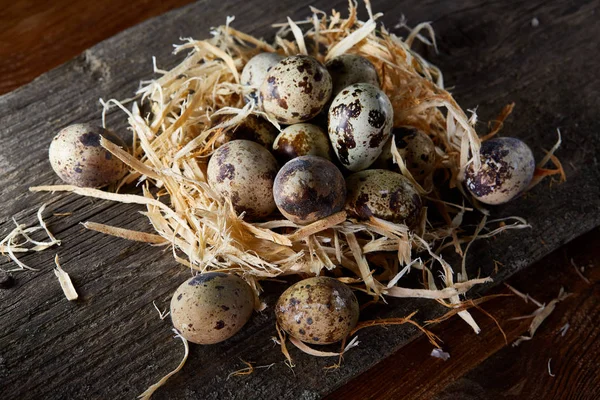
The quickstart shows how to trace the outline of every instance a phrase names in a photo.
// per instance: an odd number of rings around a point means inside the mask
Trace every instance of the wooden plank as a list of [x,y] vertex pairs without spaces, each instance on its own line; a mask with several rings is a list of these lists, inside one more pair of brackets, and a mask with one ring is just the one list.
[[[545,304],[556,298],[561,286],[572,295],[557,305],[553,313],[544,321],[532,340],[513,348],[512,344],[520,335],[526,335],[532,319],[510,320],[531,314],[538,307],[517,297],[500,297],[483,304],[482,308],[499,322],[507,337],[507,342],[492,319],[474,309],[473,314],[481,321],[482,333],[478,336],[472,335],[467,326],[454,317],[436,326],[431,330],[443,340],[443,349],[450,354],[450,359],[444,361],[430,356],[431,346],[425,337],[417,339],[328,396],[326,400],[349,398],[377,400],[390,399],[434,399],[439,400],[462,399],[477,400],[505,398],[532,399],[560,399],[571,398],[596,399],[600,394],[600,379],[594,370],[600,360],[600,328],[595,322],[600,311],[600,248],[596,245],[600,240],[600,230],[596,229],[555,251],[525,270],[508,279],[511,286]],[[509,289],[503,286],[491,290],[488,294],[512,294]],[[586,268],[583,273],[589,283],[575,272],[571,259],[580,267]],[[556,377],[549,376],[547,364],[551,358],[551,373]],[[566,332],[561,334],[567,323]]]
[[[137,229],[149,229],[147,222],[136,214],[137,207],[121,206],[69,196],[34,195],[27,192],[28,186],[57,182],[46,160],[47,145],[57,129],[74,121],[97,120],[99,113],[98,97],[127,98],[133,93],[139,80],[151,77],[151,55],[157,56],[160,68],[174,65],[170,44],[182,36],[207,37],[208,27],[224,21],[227,14],[237,14],[236,27],[261,36],[270,34],[269,23],[307,15],[307,3],[284,1],[271,6],[267,16],[260,7],[230,0],[214,4],[198,3],[170,13],[136,27],[92,48],[81,56],[15,92],[0,98],[0,195],[8,200],[0,210],[0,232],[5,233],[11,228],[10,216],[29,223],[41,201],[49,202],[49,212],[74,211],[70,217],[51,217],[51,228],[64,243],[59,250],[63,267],[71,275],[82,299],[75,303],[67,303],[51,271],[53,251],[21,258],[44,271],[18,275],[16,288],[0,291],[0,379],[4,398],[40,397],[49,398],[131,397],[178,364],[182,348],[171,336],[168,320],[160,321],[152,306],[153,299],[162,307],[167,306],[170,293],[189,273],[160,250],[84,231],[78,223],[87,219]],[[504,133],[524,138],[541,154],[539,147],[550,147],[555,139],[555,127],[561,126],[566,137],[560,154],[569,175],[568,183],[551,189],[544,184],[516,203],[495,209],[495,215],[523,215],[531,221],[535,229],[482,243],[469,259],[475,270],[481,266],[483,275],[492,271],[494,258],[507,265],[495,279],[501,280],[577,235],[599,225],[598,167],[594,152],[599,146],[597,117],[599,78],[592,72],[600,59],[592,46],[600,31],[591,12],[598,2],[572,6],[568,3],[489,4],[477,1],[455,3],[432,1],[419,3],[376,1],[373,8],[386,11],[385,24],[392,27],[403,13],[413,22],[432,20],[440,38],[440,55],[428,54],[446,73],[446,80],[465,107],[479,106],[484,121],[492,117],[504,104],[517,100],[517,108]],[[332,361],[312,358],[293,352],[299,366],[291,372],[269,338],[274,335],[272,316],[268,310],[254,317],[243,333],[218,346],[193,347],[189,364],[156,398],[316,398],[347,381],[411,339],[416,332],[410,329],[374,330],[361,336],[361,346],[348,354],[343,368],[326,374],[321,369]],[[444,311],[428,302],[404,300],[380,307],[370,316],[400,316],[420,307],[422,318],[430,318]],[[260,370],[251,376],[226,380],[228,373],[243,367],[240,358],[262,365],[276,363],[270,370]],[[271,305],[285,286],[271,283],[266,300]],[[109,117],[110,126],[123,126],[123,116],[113,112]],[[536,29],[529,23],[535,15],[541,23]],[[336,9],[345,9],[345,1],[334,2]],[[327,9],[322,1],[313,5]]]
[[93,45],[145,20],[162,14],[177,7],[189,4],[192,0],[168,0],[157,2],[150,2],[143,0],[133,0],[125,2],[117,0],[105,0],[92,2],[64,0],[63,1],[37,2],[32,6],[31,2],[21,1],[17,2],[1,1],[0,25],[2,29],[0,38],[0,94],[6,93],[28,83],[43,73],[64,63]]

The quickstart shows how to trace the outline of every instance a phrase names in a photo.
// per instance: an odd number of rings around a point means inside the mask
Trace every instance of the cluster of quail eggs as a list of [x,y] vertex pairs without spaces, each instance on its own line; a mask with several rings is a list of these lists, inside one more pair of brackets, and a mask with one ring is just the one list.
[[[299,225],[306,225],[344,210],[353,219],[364,220],[375,217],[413,227],[420,221],[423,201],[413,183],[401,174],[392,157],[392,141],[415,180],[421,184],[433,174],[438,160],[434,143],[427,133],[410,126],[393,127],[393,106],[381,88],[377,70],[370,61],[357,55],[342,55],[324,64],[307,55],[284,56],[272,53],[261,53],[249,60],[241,74],[245,102],[251,102],[283,127],[280,131],[266,119],[252,115],[234,129],[222,133],[215,141],[216,149],[208,162],[207,179],[211,188],[249,220],[263,220],[278,210],[281,215]],[[249,321],[256,297],[247,282],[235,275],[211,272],[198,275],[183,283],[174,294],[171,303],[171,317],[174,325],[185,338],[194,343],[209,344],[229,339]],[[358,323],[359,309],[357,299],[349,287],[333,278],[317,277],[303,280],[289,287],[278,300],[275,311],[279,326],[295,339],[314,344],[328,344],[344,339]],[[65,128],[53,139],[49,152],[52,167],[61,179],[74,186],[102,187],[116,182],[124,176],[127,167],[99,144],[102,137],[124,148],[124,142],[114,133],[89,124],[79,124]],[[475,169],[472,164],[467,168],[465,185],[475,198],[486,204],[502,204],[523,192],[531,181],[535,166],[531,150],[521,141],[512,137],[485,141],[481,148],[481,168]]]
[[[277,210],[286,218],[300,225],[306,225],[344,210],[356,219],[368,219],[373,216],[400,223],[415,224],[421,212],[422,202],[415,187],[393,166],[390,149],[392,134],[400,135],[402,131],[395,132],[393,128],[393,106],[381,88],[377,70],[369,60],[357,55],[341,55],[324,65],[312,56],[298,55],[285,57],[275,53],[261,53],[248,60],[241,74],[245,102],[250,102],[283,127],[278,132],[267,119],[253,116],[235,129],[225,132],[216,140],[217,148],[208,163],[207,179],[211,187],[249,220],[261,220]],[[397,137],[396,145],[407,159],[411,171],[419,170],[419,178],[424,178],[433,172],[436,160],[435,147],[429,136],[417,130],[417,140],[407,139],[402,147]]]

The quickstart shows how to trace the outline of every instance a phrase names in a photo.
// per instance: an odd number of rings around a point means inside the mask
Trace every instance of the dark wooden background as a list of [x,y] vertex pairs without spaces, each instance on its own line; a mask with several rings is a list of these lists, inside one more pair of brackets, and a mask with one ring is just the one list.
[[[431,0],[418,3],[374,1],[374,10],[385,12],[384,22],[391,28],[404,13],[412,24],[431,20],[438,34],[440,55],[425,49],[426,56],[439,65],[458,100],[467,107],[479,106],[483,124],[506,104],[515,100],[517,108],[504,129],[534,145],[537,157],[555,141],[555,127],[561,127],[565,139],[560,154],[570,181],[560,186],[541,185],[526,197],[494,211],[495,215],[521,215],[530,219],[535,229],[488,241],[475,251],[471,261],[489,273],[492,258],[506,263],[496,278],[500,281],[557,248],[553,253],[510,279],[512,285],[547,303],[563,288],[575,294],[563,302],[539,330],[535,339],[516,348],[508,347],[492,320],[478,311],[473,312],[484,331],[476,337],[461,320],[452,319],[434,328],[452,357],[446,362],[428,356],[431,348],[422,337],[403,347],[416,333],[404,328],[374,329],[360,334],[362,345],[347,355],[343,369],[326,373],[321,368],[331,363],[293,353],[299,363],[294,376],[282,363],[277,349],[271,346],[272,318],[268,312],[256,315],[242,335],[215,347],[193,346],[189,363],[156,398],[316,398],[329,393],[330,398],[594,399],[600,396],[596,368],[600,361],[599,328],[599,238],[599,185],[597,159],[600,100],[598,1],[513,2],[452,2]],[[28,186],[58,182],[44,156],[50,139],[59,128],[75,121],[98,120],[98,97],[128,98],[141,80],[151,76],[150,55],[157,55],[160,67],[173,66],[169,45],[183,36],[207,37],[209,27],[223,22],[226,15],[236,15],[234,26],[255,34],[269,35],[269,25],[289,15],[298,18],[308,15],[307,2],[282,1],[268,7],[234,1],[201,2],[136,27],[80,55],[88,47],[146,19],[187,3],[183,1],[150,2],[141,0],[88,2],[77,0],[0,2],[0,92],[16,91],[0,98],[0,233],[3,237],[11,228],[11,216],[30,224],[41,202],[49,203],[48,213],[73,212],[69,217],[49,216],[50,227],[64,243],[60,248],[21,258],[42,271],[15,274],[16,286],[0,292],[0,399],[47,398],[132,398],[178,363],[182,346],[171,338],[169,321],[159,321],[151,301],[165,308],[171,292],[188,274],[161,251],[85,231],[78,223],[87,220],[150,230],[137,208],[69,196],[29,194]],[[502,298],[488,302],[484,307],[505,329],[509,343],[527,330],[529,320],[510,321],[535,309],[519,300]],[[67,303],[50,268],[56,250],[82,297],[77,303]],[[424,318],[444,311],[424,302],[398,301],[374,316],[401,315],[420,307]],[[270,371],[260,370],[247,377],[225,379],[228,373],[243,367],[239,357],[261,365],[278,362]],[[574,272],[570,259],[585,269],[589,284]],[[273,284],[267,300],[272,302],[284,287]],[[25,86],[30,80],[74,57],[72,61]],[[318,7],[346,9],[343,0]],[[113,126],[123,124],[120,114],[108,116]],[[567,322],[571,327],[563,337],[558,332]],[[0,268],[10,268],[8,260],[0,258]],[[490,292],[508,293],[499,286]],[[548,359],[555,377],[548,375]],[[363,372],[396,349],[392,355]]]

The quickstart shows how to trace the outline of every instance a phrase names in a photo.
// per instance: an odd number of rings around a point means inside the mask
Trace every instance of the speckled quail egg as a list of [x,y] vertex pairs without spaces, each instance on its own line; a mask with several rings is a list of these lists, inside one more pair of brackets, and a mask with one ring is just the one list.
[[276,176],[273,191],[276,205],[280,212],[288,219],[298,224],[308,224],[333,214],[343,209],[345,200],[346,192],[345,182],[343,176],[339,170],[332,162],[317,156],[302,156],[293,159],[283,166]]
[[368,83],[373,85],[379,87],[379,79],[376,68],[369,60],[361,56],[352,54],[345,54],[334,58],[326,63],[326,67],[332,77],[333,85],[333,89],[332,96],[336,96],[341,91],[348,86],[357,83]]
[[252,99],[258,102],[258,91],[270,69],[285,57],[276,53],[270,53],[266,52],[258,54],[250,59],[243,68],[240,78],[242,85],[252,90],[248,94],[244,96],[244,100],[248,102]]
[[282,294],[277,303],[275,309],[276,318],[280,327],[291,336],[304,342],[314,344],[328,344],[337,342],[347,337],[358,322],[359,316],[359,307],[357,299],[349,287],[333,278],[325,277],[313,277],[298,282],[291,286]]
[[330,98],[332,89],[331,78],[325,67],[313,57],[302,55],[288,57],[282,60],[270,70],[261,87],[260,92],[264,111],[283,124],[292,124],[307,121],[319,114]]
[[125,143],[119,136],[101,127],[90,124],[75,124],[62,129],[53,139],[49,148],[49,159],[53,169],[60,178],[67,183],[76,186],[98,188],[114,183],[124,176],[127,170],[125,164],[106,150],[100,144],[100,138],[104,137],[119,146],[126,147]]
[[254,142],[246,140],[234,140],[223,145],[214,152],[208,164],[207,174],[208,182],[213,189],[230,200],[237,213],[245,212],[248,219],[259,219],[268,215],[276,208],[273,196],[273,183],[278,170],[277,162],[271,153],[264,147]]
[[376,169],[357,172],[349,176],[346,181],[348,193],[346,204],[346,209],[350,216],[360,219],[367,219],[372,216],[396,223],[404,223],[410,227],[418,222],[422,208],[422,201],[418,193],[410,181],[401,174],[392,171]]
[[[275,126],[265,119],[251,114],[246,117],[236,128],[230,128],[222,133],[216,141],[214,146],[219,147],[225,143],[235,140],[240,140],[240,139],[253,141],[267,148],[271,148],[272,145],[279,132]],[[224,118],[218,118],[214,121],[215,125],[222,122]]]
[[241,329],[248,321],[252,314],[254,302],[254,295],[249,285],[242,279],[237,276],[218,272],[210,272],[197,275],[180,285],[173,295],[170,305],[170,314],[174,327],[189,341],[199,344],[214,344],[225,340],[231,337]]
[[[434,171],[436,159],[435,145],[429,136],[425,133],[413,127],[401,127],[399,128],[394,128],[392,132],[398,152],[403,159],[408,169],[414,178],[418,181],[422,181]],[[394,164],[391,152],[391,144],[392,138],[390,138],[386,144],[380,156],[373,165],[378,168],[394,170],[398,170],[398,166]]]
[[287,127],[278,135],[273,144],[273,152],[280,161],[285,162],[297,157],[305,155],[312,155],[322,157],[331,160],[331,155],[332,151],[327,134],[319,127],[315,125],[307,123],[299,123]]
[[524,142],[518,139],[509,137],[491,139],[482,143],[480,151],[481,159],[481,168],[475,172],[472,164],[466,171],[466,186],[473,196],[481,202],[492,205],[506,203],[526,189],[532,180],[535,168],[535,161],[531,150]]
[[364,83],[358,83],[349,86],[342,90],[334,99],[329,110],[329,119],[328,130],[331,143],[338,158],[342,165],[351,171],[358,171],[368,168],[380,155],[385,144],[391,135],[393,116],[392,106],[387,96],[380,89],[373,85]]

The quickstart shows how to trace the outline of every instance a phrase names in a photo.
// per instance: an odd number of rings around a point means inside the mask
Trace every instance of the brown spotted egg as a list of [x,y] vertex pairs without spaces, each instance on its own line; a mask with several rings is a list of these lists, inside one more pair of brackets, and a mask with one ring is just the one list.
[[322,157],[331,160],[331,152],[332,152],[327,134],[319,127],[315,125],[307,123],[299,123],[287,127],[278,135],[273,144],[273,152],[280,161],[285,162],[297,157],[305,155],[312,155]]
[[334,58],[327,62],[326,66],[332,78],[333,84],[333,89],[332,96],[335,96],[345,88],[350,85],[357,83],[368,83],[373,85],[379,87],[379,78],[376,69],[372,63],[367,59],[358,55],[350,54],[345,54]]
[[49,148],[49,158],[52,168],[59,177],[68,184],[83,187],[99,188],[116,182],[123,177],[127,170],[126,165],[100,145],[101,136],[121,147],[126,147],[124,141],[118,136],[112,132],[92,124],[75,124],[62,129],[53,139]]
[[223,145],[214,152],[208,164],[207,174],[208,182],[212,188],[224,197],[230,200],[237,213],[245,212],[248,219],[258,219],[268,216],[276,208],[273,196],[273,183],[278,170],[278,165],[272,154],[264,147],[254,142],[246,140],[234,140]]
[[270,70],[261,87],[260,92],[264,111],[282,124],[292,124],[307,121],[318,115],[330,98],[332,89],[332,83],[331,78],[325,67],[313,57],[302,55],[288,57],[282,60]]
[[[409,171],[416,180],[421,182],[432,173],[435,167],[436,157],[435,145],[429,136],[425,133],[413,127],[402,127],[393,129],[393,136],[398,152],[403,159]],[[391,151],[391,145],[392,137],[386,144],[380,156],[374,164],[374,167],[393,170],[398,170],[398,165],[393,163],[393,157]]]
[[523,192],[530,185],[535,169],[535,160],[531,150],[525,143],[518,139],[509,137],[491,139],[482,143],[480,151],[481,161],[481,168],[475,172],[472,164],[466,169],[466,186],[473,196],[481,202],[492,205],[505,203]]
[[[267,148],[271,148],[272,145],[279,132],[275,126],[265,119],[251,114],[246,117],[236,128],[230,128],[223,132],[215,142],[215,146],[219,147],[225,143],[235,140],[240,140],[240,139],[253,141]],[[223,122],[224,118],[217,118],[215,121],[215,125]]]
[[380,155],[385,144],[391,135],[393,116],[393,111],[391,103],[385,93],[375,86],[367,83],[358,83],[349,86],[342,90],[334,99],[329,109],[328,122],[329,137],[338,158],[342,165],[351,171],[358,171],[368,168]]
[[366,170],[352,174],[347,178],[346,183],[348,192],[346,204],[346,210],[350,216],[360,219],[367,219],[372,216],[396,223],[403,223],[410,227],[418,222],[422,208],[422,200],[415,188],[407,178],[396,172],[385,170]]
[[276,176],[273,191],[274,196],[277,207],[286,218],[298,224],[308,224],[333,214],[342,210],[344,206],[346,191],[343,175],[333,163],[323,158],[315,156],[302,156],[293,159],[283,166]]
[[244,97],[245,102],[249,102],[251,99],[258,103],[258,91],[271,68],[285,57],[276,53],[270,53],[266,52],[258,54],[250,59],[243,68],[240,78],[242,86],[247,88],[248,92]]
[[248,284],[238,276],[217,272],[208,272],[197,275],[180,285],[173,295],[170,305],[170,313],[173,325],[188,341],[199,344],[214,344],[225,340],[231,337],[245,325],[251,317],[254,306],[254,294]]
[[298,282],[288,288],[280,297],[275,308],[275,312],[279,326],[286,332],[293,337],[304,342],[314,344],[329,344],[337,342],[347,337],[358,322],[359,316],[359,307],[357,299],[349,287],[335,279],[327,277],[313,277]]

